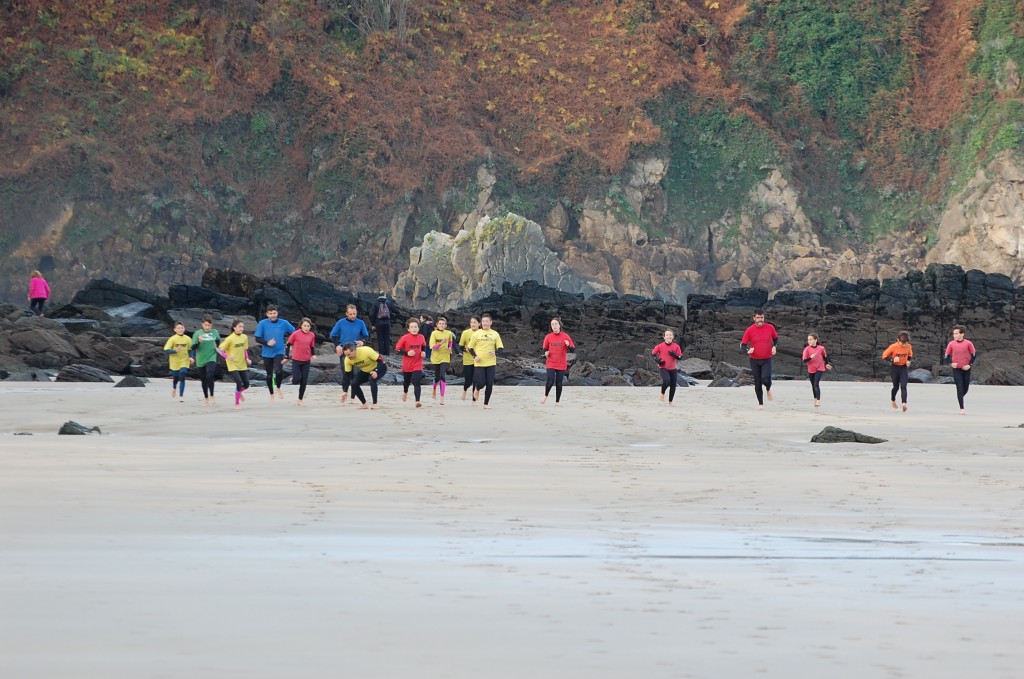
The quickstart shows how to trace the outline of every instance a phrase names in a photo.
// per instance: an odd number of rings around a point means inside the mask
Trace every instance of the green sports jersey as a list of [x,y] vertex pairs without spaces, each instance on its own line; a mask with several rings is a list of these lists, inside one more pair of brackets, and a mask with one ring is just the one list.
[[[431,334],[429,340],[429,345],[431,348],[430,362],[433,364],[450,363],[451,359],[451,345],[454,340],[454,336],[452,332],[447,330],[434,330]],[[441,348],[435,348],[438,344],[442,345]]]
[[192,344],[196,351],[195,358],[197,367],[201,367],[211,362],[216,361],[217,354],[216,353],[217,347],[221,340],[219,333],[216,329],[212,329],[208,331],[201,329],[196,331],[192,337]]

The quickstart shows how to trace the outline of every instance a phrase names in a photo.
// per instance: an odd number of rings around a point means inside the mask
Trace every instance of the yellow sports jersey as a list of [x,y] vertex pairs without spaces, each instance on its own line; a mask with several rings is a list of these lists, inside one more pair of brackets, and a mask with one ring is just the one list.
[[466,328],[461,334],[459,342],[459,346],[462,347],[464,351],[463,356],[463,365],[474,365],[473,356],[467,351],[465,351],[472,336],[476,331],[470,328]]
[[189,353],[191,346],[191,338],[183,334],[182,335],[174,334],[167,341],[164,346],[164,351],[174,350],[175,354],[169,354],[169,366],[171,371],[176,371],[189,367],[190,360]]
[[496,365],[497,362],[495,352],[499,349],[503,349],[502,341],[499,334],[492,329],[486,330],[480,329],[475,332],[470,339],[467,348],[473,349],[479,360],[473,362],[473,365],[480,367],[488,367]]
[[[451,359],[451,351],[450,344],[454,341],[454,336],[452,332],[446,329],[442,331],[436,329],[430,333],[429,344],[431,348],[430,360],[432,364],[450,363]],[[439,344],[443,345],[438,349],[432,348]]]
[[360,346],[355,349],[354,356],[350,358],[347,355],[344,362],[344,372],[351,372],[353,367],[357,367],[364,372],[369,373],[374,371],[377,367],[379,355],[374,349],[368,346]]
[[227,354],[226,359],[228,371],[243,371],[248,369],[246,362],[246,353],[249,347],[248,337],[244,334],[240,335],[231,332],[220,344],[220,350]]

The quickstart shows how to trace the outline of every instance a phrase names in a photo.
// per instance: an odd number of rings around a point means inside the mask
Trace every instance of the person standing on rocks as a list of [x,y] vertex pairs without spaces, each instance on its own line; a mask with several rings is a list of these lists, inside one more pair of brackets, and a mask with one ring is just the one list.
[[378,353],[382,355],[389,355],[390,351],[390,337],[392,317],[396,310],[393,304],[387,297],[386,292],[382,291],[379,296],[374,305],[371,315],[371,320],[375,327],[378,345]]
[[27,297],[30,304],[30,309],[36,316],[43,316],[46,303],[51,293],[50,287],[40,271],[34,269],[31,274],[28,293]]
[[204,397],[203,406],[215,405],[214,389],[216,380],[217,358],[217,348],[221,341],[219,333],[213,326],[213,318],[209,315],[204,315],[201,322],[201,329],[196,331],[192,337],[192,354],[194,358],[196,368],[199,373]]
[[304,406],[303,400],[308,383],[310,367],[312,358],[315,354],[316,335],[312,331],[312,322],[310,318],[304,317],[300,323],[300,328],[291,334],[286,341],[286,359],[292,360],[292,383],[299,385],[298,399],[296,406]]
[[345,357],[344,370],[351,372],[355,368],[359,368],[359,372],[352,377],[352,397],[360,402],[360,410],[368,407],[361,386],[364,381],[368,381],[370,386],[372,401],[372,409],[378,409],[378,381],[386,372],[387,368],[383,358],[369,346],[357,346],[353,343],[349,343],[343,346],[343,353]]
[[897,410],[896,393],[900,393],[903,413],[908,410],[907,397],[907,388],[910,363],[913,357],[913,353],[908,331],[901,331],[897,337],[897,341],[890,345],[882,354],[882,359],[890,362],[890,377],[892,382],[891,399],[891,407]]
[[501,354],[504,349],[501,337],[492,327],[492,317],[488,314],[483,314],[480,319],[480,329],[473,333],[467,345],[468,352],[473,356],[474,366],[474,404],[479,396],[479,391],[484,390],[484,409],[490,409],[490,399],[496,379],[496,372],[497,356]]
[[283,399],[283,363],[285,355],[285,347],[286,339],[297,330],[290,322],[279,317],[279,313],[275,305],[269,305],[266,310],[266,318],[258,323],[254,336],[255,340],[261,347],[261,355],[266,373],[266,383],[272,400],[277,387],[277,398]]
[[[358,307],[354,304],[348,304],[346,309],[344,317],[338,320],[330,332],[329,336],[336,346],[335,352],[339,357],[339,363],[344,369],[345,358],[343,352],[343,346],[351,342],[357,347],[363,346],[365,342],[369,340],[369,333],[365,322],[358,318]],[[348,398],[352,379],[359,368],[355,368],[352,372],[342,371],[342,388],[341,403],[345,403]]]
[[819,339],[817,333],[809,333],[807,337],[807,345],[803,351],[802,360],[806,364],[814,398],[814,407],[820,407],[820,381],[826,371],[832,369],[832,365],[828,361],[827,349],[819,343]]
[[436,321],[436,329],[429,335],[428,345],[430,351],[430,361],[434,369],[432,393],[432,398],[436,398],[438,389],[440,390],[440,405],[445,405],[446,379],[446,372],[451,363],[454,341],[454,335],[447,327],[447,319],[440,315]]
[[771,324],[765,322],[765,314],[763,309],[757,308],[753,314],[753,323],[745,331],[741,340],[741,347],[748,356],[753,377],[755,394],[758,401],[758,410],[763,409],[765,395],[769,401],[774,400],[771,392],[772,380],[772,358],[776,355],[779,336],[775,327]]
[[191,338],[185,335],[185,324],[179,321],[174,324],[174,334],[165,342],[164,353],[169,356],[169,367],[172,378],[172,398],[177,397],[180,402],[184,402],[185,383],[188,373],[190,363],[192,359],[190,355],[191,343]]
[[964,398],[968,392],[971,380],[971,370],[976,358],[976,349],[972,342],[965,338],[966,328],[961,325],[955,325],[952,330],[952,340],[947,344],[944,354],[944,360],[949,362],[953,370],[953,376],[961,415],[965,414]]
[[545,355],[546,379],[544,395],[541,400],[542,404],[546,403],[551,387],[555,387],[555,404],[559,405],[565,375],[568,369],[567,353],[576,349],[574,342],[568,334],[562,331],[560,319],[555,318],[550,321],[551,332],[545,336],[542,345]]
[[426,354],[427,341],[419,332],[419,322],[414,319],[409,319],[406,324],[408,332],[399,339],[395,348],[402,356],[403,391],[402,402],[407,401],[409,387],[411,383],[414,390],[415,408],[421,408],[421,386],[423,374],[423,361]]
[[668,391],[668,405],[673,406],[678,380],[677,360],[682,359],[682,349],[674,340],[674,331],[665,329],[663,336],[663,341],[653,348],[651,354],[658,365],[662,381],[660,399],[664,403],[666,391]]
[[[475,370],[474,357],[467,349],[469,342],[473,335],[480,328],[480,320],[475,316],[471,316],[469,323],[469,328],[465,329],[461,334],[459,342],[459,346],[462,353],[463,367],[463,392],[461,400],[465,400],[467,393],[474,385],[474,374]],[[472,399],[474,403],[478,397],[474,389]]]
[[232,333],[222,341],[219,347],[219,352],[226,360],[228,372],[236,384],[235,401],[235,410],[240,409],[240,403],[245,401],[243,392],[249,388],[248,369],[251,364],[251,359],[248,352],[249,346],[248,337],[244,333],[244,321],[237,319],[232,322]]

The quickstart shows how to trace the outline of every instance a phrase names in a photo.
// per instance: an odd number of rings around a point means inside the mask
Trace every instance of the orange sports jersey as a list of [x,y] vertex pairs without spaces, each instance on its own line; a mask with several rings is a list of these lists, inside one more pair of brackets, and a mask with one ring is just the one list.
[[906,365],[913,356],[912,345],[909,343],[903,344],[896,342],[887,347],[882,356],[883,359],[892,358],[892,364],[897,366]]

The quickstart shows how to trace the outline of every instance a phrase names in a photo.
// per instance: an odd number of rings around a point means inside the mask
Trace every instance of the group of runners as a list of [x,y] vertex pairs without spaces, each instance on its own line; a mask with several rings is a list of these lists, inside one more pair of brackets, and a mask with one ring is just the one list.
[[[772,400],[772,358],[776,355],[779,336],[774,326],[765,322],[765,314],[761,308],[753,313],[753,322],[746,330],[741,340],[741,347],[748,355],[759,410],[764,407],[764,399]],[[943,361],[949,363],[952,371],[960,413],[965,414],[964,399],[970,387],[972,370],[977,354],[974,344],[965,338],[966,330],[961,324],[952,327],[952,338],[944,349]],[[889,369],[892,386],[890,394],[890,406],[896,410],[908,411],[908,399],[907,388],[913,352],[908,331],[900,331],[894,342],[883,351],[881,359],[890,363]],[[812,332],[807,335],[807,344],[803,350],[802,359],[806,365],[814,401],[814,407],[820,407],[821,394],[820,381],[825,372],[833,369],[826,348],[820,343],[818,335]],[[900,397],[900,404],[896,404],[897,393]]]
[[[426,364],[432,369],[431,397],[444,406],[452,361],[461,354],[463,383],[462,400],[470,398],[474,405],[481,400],[485,409],[490,409],[498,358],[505,351],[501,336],[492,326],[493,320],[488,313],[479,317],[473,316],[457,341],[445,318],[410,318],[406,323],[406,332],[394,345],[401,358],[403,402],[408,402],[410,387],[416,408],[422,407],[423,381]],[[185,385],[190,367],[194,366],[200,376],[204,406],[216,405],[215,386],[218,356],[224,358],[228,374],[235,383],[235,408],[239,409],[250,386],[248,371],[253,362],[244,320],[232,321],[230,335],[222,338],[208,315],[203,317],[200,328],[189,337],[182,321],[175,324],[174,333],[164,344],[172,378],[172,397],[184,402]],[[267,377],[266,384],[271,400],[282,398],[286,363],[291,362],[291,382],[299,387],[297,406],[303,406],[316,339],[310,318],[302,318],[297,329],[271,305],[253,333]],[[328,333],[342,366],[342,386],[341,403],[358,403],[360,408],[378,409],[378,385],[388,369],[383,355],[390,349],[385,343],[377,351],[369,345],[369,332],[355,305],[348,305],[344,315]],[[570,352],[575,350],[575,342],[562,330],[560,319],[551,319],[551,330],[542,342],[547,375],[543,404],[554,387],[556,405],[560,402]],[[370,393],[369,403],[362,386],[368,385]],[[424,326],[430,329],[428,336],[420,331]]]
[[[432,370],[431,397],[444,406],[452,361],[461,354],[463,380],[462,401],[470,397],[474,405],[482,398],[483,407],[490,410],[498,360],[505,348],[489,314],[473,316],[457,340],[444,316],[410,318],[394,348],[401,355],[402,401],[408,403],[410,388],[416,409],[422,407],[424,372],[428,364]],[[188,337],[184,324],[179,321],[163,349],[169,357],[173,397],[183,402],[186,378],[192,365],[196,368],[202,385],[204,406],[215,405],[215,385],[218,355],[225,359],[227,372],[235,384],[235,409],[240,408],[250,387],[248,371],[252,361],[244,320],[234,320],[229,336],[222,338],[208,315],[202,318],[201,328]],[[311,319],[302,318],[297,329],[271,305],[253,333],[267,377],[266,384],[270,399],[283,399],[284,365],[291,362],[291,382],[299,387],[297,405],[303,407],[316,340]],[[350,305],[328,334],[342,367],[342,403],[358,403],[360,408],[378,408],[378,385],[388,370],[384,357],[391,347],[382,343],[377,351],[369,345],[369,332],[355,305]],[[764,310],[757,309],[739,344],[749,359],[758,409],[763,409],[765,399],[772,401],[772,360],[777,352],[779,336],[775,327],[765,321]],[[546,375],[543,404],[554,388],[556,405],[560,404],[569,358],[577,346],[555,317],[540,346],[545,358]],[[952,367],[961,415],[977,352],[960,325],[956,325],[943,357]],[[899,410],[896,398],[899,393],[903,412],[908,411],[907,386],[913,351],[908,332],[903,331],[881,356],[890,363],[891,408]],[[662,340],[650,351],[662,378],[659,400],[673,407],[678,381],[678,363],[684,355],[672,329],[664,331]],[[821,377],[833,367],[817,333],[809,333],[802,355],[811,385],[814,407],[821,407]],[[369,386],[369,403],[362,388]]]

